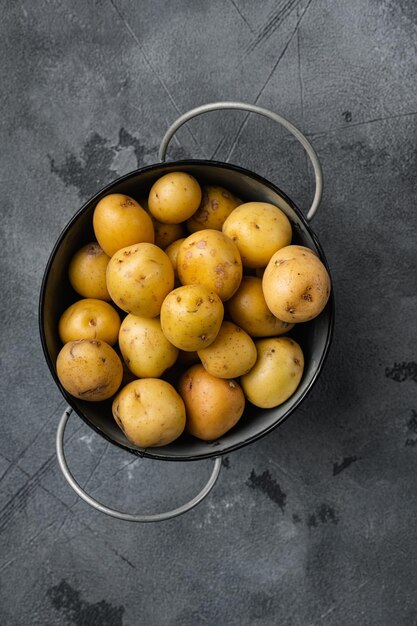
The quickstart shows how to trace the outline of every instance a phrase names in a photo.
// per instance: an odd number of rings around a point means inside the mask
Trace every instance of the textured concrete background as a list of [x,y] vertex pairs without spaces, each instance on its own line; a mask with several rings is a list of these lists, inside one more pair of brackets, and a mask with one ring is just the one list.
[[[8,626],[40,624],[183,626],[207,625],[417,624],[417,544],[416,261],[417,84],[416,79],[417,6],[414,0],[213,0],[209,2],[108,0],[23,1],[4,3],[0,25],[1,133],[2,357],[0,443],[0,623]],[[73,495],[57,468],[53,440],[64,403],[47,370],[38,338],[37,303],[43,271],[53,244],[69,218],[90,195],[121,174],[157,160],[157,147],[166,128],[179,114],[203,102],[235,98],[269,107],[288,117],[309,135],[323,164],[326,191],[314,224],[333,271],[337,309],[336,335],[324,372],[308,399],[276,432],[225,459],[220,481],[208,499],[183,517],[158,525],[131,525],[102,516]],[[150,512],[175,506],[192,496],[208,477],[212,463],[170,464],[138,460],[106,443],[74,416],[69,427],[68,457],[78,479],[93,495],[125,510]],[[213,157],[244,165],[275,182],[306,210],[313,194],[312,175],[299,145],[282,130],[258,117],[229,112],[197,119],[179,133],[173,152],[178,156]]]

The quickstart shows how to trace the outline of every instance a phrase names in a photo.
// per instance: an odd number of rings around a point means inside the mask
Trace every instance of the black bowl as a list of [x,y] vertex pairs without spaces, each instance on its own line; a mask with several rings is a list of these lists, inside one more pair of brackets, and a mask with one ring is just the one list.
[[57,356],[62,346],[57,332],[59,317],[69,305],[80,298],[73,290],[68,281],[67,268],[72,255],[84,245],[95,239],[92,224],[92,219],[95,206],[102,197],[111,193],[122,193],[138,199],[146,196],[154,182],[163,175],[175,171],[183,171],[191,174],[202,184],[222,185],[245,201],[263,201],[278,205],[287,215],[291,222],[293,230],[293,243],[304,245],[314,250],[329,270],[325,257],[317,238],[301,212],[287,196],[267,180],[245,169],[229,164],[203,160],[188,160],[152,165],[132,172],[118,179],[104,188],[92,198],[77,212],[64,229],[55,245],[47,264],[40,293],[39,314],[41,340],[46,360],[56,383],[68,403],[87,424],[110,442],[123,448],[134,454],[162,460],[194,460],[219,456],[255,441],[282,423],[294,410],[310,391],[321,370],[331,342],[334,317],[334,305],[333,292],[323,312],[311,322],[296,325],[291,334],[301,345],[305,358],[305,368],[301,382],[295,393],[284,404],[272,409],[260,409],[248,403],[243,416],[236,426],[216,441],[204,442],[185,434],[174,442],[165,447],[142,449],[134,446],[125,437],[114,421],[111,411],[111,401],[93,403],[80,400],[69,395],[63,388],[58,379],[55,366]]

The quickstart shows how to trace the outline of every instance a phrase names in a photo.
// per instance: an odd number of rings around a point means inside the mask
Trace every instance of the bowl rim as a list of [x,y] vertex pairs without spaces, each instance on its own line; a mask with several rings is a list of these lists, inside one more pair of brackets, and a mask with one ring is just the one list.
[[[63,228],[54,245],[47,261],[41,283],[38,307],[38,320],[41,343],[44,356],[52,376],[61,393],[76,414],[91,428],[98,434],[114,445],[137,456],[150,459],[176,462],[205,460],[228,454],[260,439],[268,434],[283,423],[301,404],[309,393],[316,382],[322,370],[327,357],[333,336],[335,314],[334,293],[334,286],[327,260],[322,247],[316,235],[306,217],[293,201],[281,189],[259,174],[240,166],[220,161],[201,159],[183,159],[152,164],[133,170],[110,182],[83,203]],[[282,197],[294,211],[303,224],[319,252],[320,258],[330,275],[332,287],[328,303],[329,311],[329,320],[324,348],[311,379],[300,396],[277,421],[270,425],[260,432],[229,446],[223,450],[218,450],[214,446],[212,451],[203,453],[171,456],[156,452],[151,448],[140,450],[128,446],[113,439],[92,422],[88,418],[75,404],[71,395],[64,389],[59,380],[53,363],[47,348],[44,326],[44,309],[46,286],[57,252],[66,236],[80,215],[107,193],[111,193],[111,189],[115,186],[145,172],[163,168],[170,168],[181,167],[190,165],[213,166],[231,170],[249,177],[264,185]]]

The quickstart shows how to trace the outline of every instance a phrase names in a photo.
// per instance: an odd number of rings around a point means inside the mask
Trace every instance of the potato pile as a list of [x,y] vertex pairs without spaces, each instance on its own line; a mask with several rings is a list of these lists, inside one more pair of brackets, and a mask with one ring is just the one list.
[[265,202],[243,202],[220,186],[201,186],[193,176],[183,172],[173,172],[160,177],[140,202],[123,194],[111,194],[101,199],[94,210],[93,225],[96,240],[77,251],[69,264],[68,273],[70,284],[82,298],[70,306],[60,317],[58,330],[63,346],[57,358],[57,374],[62,385],[72,396],[88,401],[112,400],[112,410],[115,421],[130,441],[140,447],[164,446],[178,438],[185,430],[201,440],[214,441],[235,426],[243,414],[246,400],[261,408],[275,407],[285,402],[297,389],[303,375],[304,361],[302,349],[295,340],[285,335],[297,324],[313,319],[324,309],[330,294],[330,279],[325,267],[313,251],[303,246],[291,245],[292,231],[290,221],[280,208]]

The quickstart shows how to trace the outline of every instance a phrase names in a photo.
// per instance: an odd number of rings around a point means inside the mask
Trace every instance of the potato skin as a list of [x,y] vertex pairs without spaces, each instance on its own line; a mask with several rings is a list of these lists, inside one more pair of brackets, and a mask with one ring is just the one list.
[[274,205],[263,202],[248,202],[236,207],[225,221],[222,228],[223,233],[230,237],[240,251],[243,267],[254,268],[266,267],[272,255],[281,248],[290,244],[292,236],[292,228],[289,220],[283,211]]
[[278,406],[287,400],[296,390],[301,380],[304,367],[304,358],[302,350],[298,343],[288,337],[280,337],[257,340],[256,345],[258,355],[256,364],[249,373],[241,377],[241,383],[247,399],[255,405],[261,408],[270,408]]
[[173,224],[163,223],[153,219],[153,222],[155,234],[155,244],[159,247],[164,250],[171,244],[177,240],[185,237],[186,233],[183,224]]
[[109,398],[115,394],[120,386],[123,374],[123,367],[120,359],[112,347],[103,341],[95,340],[80,340],[66,343],[58,355],[56,366],[59,380],[68,393],[80,399],[87,401],[101,401]]
[[242,265],[239,252],[232,240],[218,230],[208,229],[195,232],[184,240],[179,250],[177,260],[177,269],[180,281],[183,285],[190,284],[202,284],[216,292],[223,301],[228,300],[236,291],[240,284],[242,276]]
[[155,182],[150,191],[148,199],[148,207],[150,212],[154,218],[163,223],[170,224],[177,224],[186,220],[197,210],[201,200],[201,189],[199,184],[195,178],[189,174],[182,172],[172,172],[161,177]]
[[159,318],[150,319],[129,314],[123,321],[120,328],[119,339],[119,346],[125,362],[133,374],[140,378],[148,377],[157,378],[161,376],[165,370],[172,366],[175,362],[178,356],[179,350],[167,340],[162,330]]
[[241,204],[241,201],[230,192],[223,187],[207,185],[202,187],[202,197],[201,202],[197,210],[192,217],[187,220],[187,229],[192,233],[205,229],[212,229],[221,231],[223,224],[226,219],[235,208]]
[[189,433],[202,440],[211,441],[217,439],[234,427],[242,416],[245,406],[245,399],[242,389],[236,381],[217,378],[208,373],[201,364],[196,364],[186,371],[180,379],[179,392],[185,403],[187,418],[186,428]]
[[244,276],[238,290],[227,303],[227,310],[232,320],[252,337],[263,337],[278,336],[287,333],[292,329],[294,325],[283,321],[274,316],[268,307],[265,300],[262,287],[262,279],[255,276]]
[[212,375],[221,378],[236,378],[245,374],[252,368],[256,361],[257,357],[256,347],[253,341],[249,335],[237,325],[228,321],[224,321],[221,326],[216,338],[209,346],[199,350],[198,355],[205,369]]
[[179,281],[177,269],[177,265],[178,253],[182,243],[186,238],[180,238],[175,241],[166,247],[165,252],[173,265],[174,271],[175,281]]
[[172,385],[165,381],[154,378],[145,378],[133,382],[125,386],[114,399],[112,408],[114,419],[129,440],[135,445],[143,448],[163,446],[167,445],[179,437],[183,432],[186,420],[184,402]]
[[120,317],[116,310],[109,303],[96,299],[87,298],[77,301],[65,310],[60,319],[58,328],[60,338],[63,343],[84,339],[96,339],[101,340],[111,345],[115,344],[117,340],[121,322]]
[[154,243],[154,229],[151,218],[145,210],[132,198],[123,194],[109,194],[101,199],[95,208],[93,216],[93,226],[95,235],[100,245],[106,253],[111,257],[120,249],[142,242]]
[[283,321],[291,323],[296,323],[309,321],[319,315],[326,305],[330,295],[331,283],[329,275],[325,267],[316,254],[307,247],[292,245],[281,249],[274,254],[270,260],[262,278],[262,286],[265,299],[268,307],[274,315]]
[[91,242],[76,252],[69,263],[68,274],[70,283],[75,291],[83,297],[99,299],[107,301],[111,299],[107,289],[106,280],[106,271],[110,258],[99,245],[97,242]]
[[174,285],[174,271],[168,256],[159,248],[153,244],[147,243],[142,243],[119,250],[114,255],[107,266],[107,287],[114,302],[124,311],[145,317],[155,317],[159,315],[162,303],[165,297],[172,289]]
[[223,319],[224,307],[218,295],[203,285],[187,285],[178,288],[169,293],[162,304],[160,319],[163,332],[167,339],[179,349],[192,352],[210,344],[215,340]]

